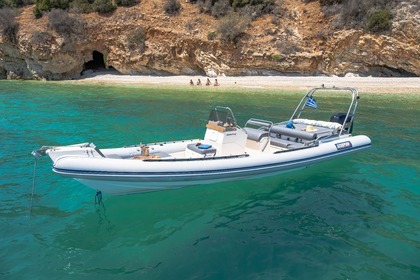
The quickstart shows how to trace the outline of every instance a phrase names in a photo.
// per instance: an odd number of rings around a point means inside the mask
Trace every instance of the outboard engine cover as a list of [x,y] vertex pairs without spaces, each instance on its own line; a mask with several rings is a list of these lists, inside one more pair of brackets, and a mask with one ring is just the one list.
[[330,117],[330,122],[335,122],[343,125],[346,132],[351,133],[353,128],[353,115],[351,114],[350,113],[345,125],[344,122],[346,117],[346,113],[338,113]]

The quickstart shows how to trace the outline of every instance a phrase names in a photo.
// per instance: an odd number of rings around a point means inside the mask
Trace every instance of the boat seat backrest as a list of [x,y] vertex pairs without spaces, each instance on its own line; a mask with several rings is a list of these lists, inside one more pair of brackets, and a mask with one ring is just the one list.
[[271,128],[271,132],[279,135],[282,136],[295,138],[309,141],[317,139],[317,135],[318,134],[305,131],[301,131],[296,129],[291,128],[287,128],[283,126],[276,125]]
[[306,145],[303,143],[299,143],[279,138],[271,138],[270,140],[270,144],[276,146],[289,149],[295,149],[304,147]]
[[270,136],[269,135],[268,131],[247,127],[244,128],[248,136],[246,137],[249,139],[258,142],[260,142],[262,138],[266,137]]
[[264,121],[255,119],[251,119],[249,120],[248,120],[245,126],[251,125],[252,126],[268,128],[271,127],[272,123],[267,121]]
[[294,124],[311,125],[318,127],[328,128],[331,129],[340,130],[342,126],[340,123],[334,122],[330,122],[314,120],[306,119],[293,119],[293,122]]

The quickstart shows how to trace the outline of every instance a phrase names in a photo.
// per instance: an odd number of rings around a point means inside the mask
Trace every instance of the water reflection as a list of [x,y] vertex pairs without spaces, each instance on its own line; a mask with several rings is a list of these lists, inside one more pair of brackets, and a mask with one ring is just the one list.
[[[192,187],[179,190],[128,196],[104,196],[105,208],[95,208],[93,191],[76,182],[51,173],[48,159],[39,165],[33,215],[28,215],[33,162],[29,152],[41,145],[94,141],[99,147],[123,145],[150,141],[202,136],[209,108],[215,105],[230,106],[242,125],[250,115],[275,120],[287,119],[301,95],[241,92],[152,92],[144,93],[139,88],[72,86],[38,83],[7,83],[9,90],[0,89],[1,122],[3,150],[0,154],[2,173],[0,188],[0,227],[3,244],[0,248],[1,277],[32,278],[34,274],[46,279],[68,278],[181,279],[390,279],[415,279],[420,273],[418,263],[419,233],[418,212],[419,208],[418,179],[418,125],[413,121],[419,99],[373,97],[363,96],[354,131],[372,136],[373,148],[365,152],[300,171],[262,179]],[[325,109],[332,104],[328,100],[322,103]]]

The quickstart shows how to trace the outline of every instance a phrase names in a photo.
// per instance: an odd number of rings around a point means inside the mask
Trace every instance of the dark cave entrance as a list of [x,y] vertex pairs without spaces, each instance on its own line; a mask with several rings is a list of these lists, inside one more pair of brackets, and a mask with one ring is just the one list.
[[97,72],[110,72],[114,73],[119,74],[119,73],[114,67],[105,65],[104,55],[100,52],[95,50],[92,53],[92,55],[93,59],[89,61],[84,63],[83,68],[83,72],[82,70],[81,75]]
[[96,50],[92,52],[93,60],[91,60],[85,63],[84,66],[84,71],[89,70],[105,70],[106,68],[104,60],[104,55]]

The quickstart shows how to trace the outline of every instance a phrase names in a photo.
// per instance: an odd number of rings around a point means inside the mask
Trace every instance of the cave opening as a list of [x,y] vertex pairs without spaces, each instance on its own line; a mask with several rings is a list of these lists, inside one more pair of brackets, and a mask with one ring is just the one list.
[[416,77],[418,76],[414,73],[410,72],[400,68],[395,68],[387,66],[374,66],[376,67],[371,67],[371,68],[368,74],[369,74],[375,77]]
[[104,60],[104,56],[102,53],[95,50],[92,53],[92,55],[93,59],[89,61],[84,64],[84,70],[102,70],[106,69],[105,63]]
[[83,68],[83,70],[81,74],[82,75],[86,72],[105,72],[103,71],[110,72],[114,72],[119,73],[114,67],[110,66],[106,66],[104,56],[101,52],[94,50],[92,54],[93,59],[84,63]]

